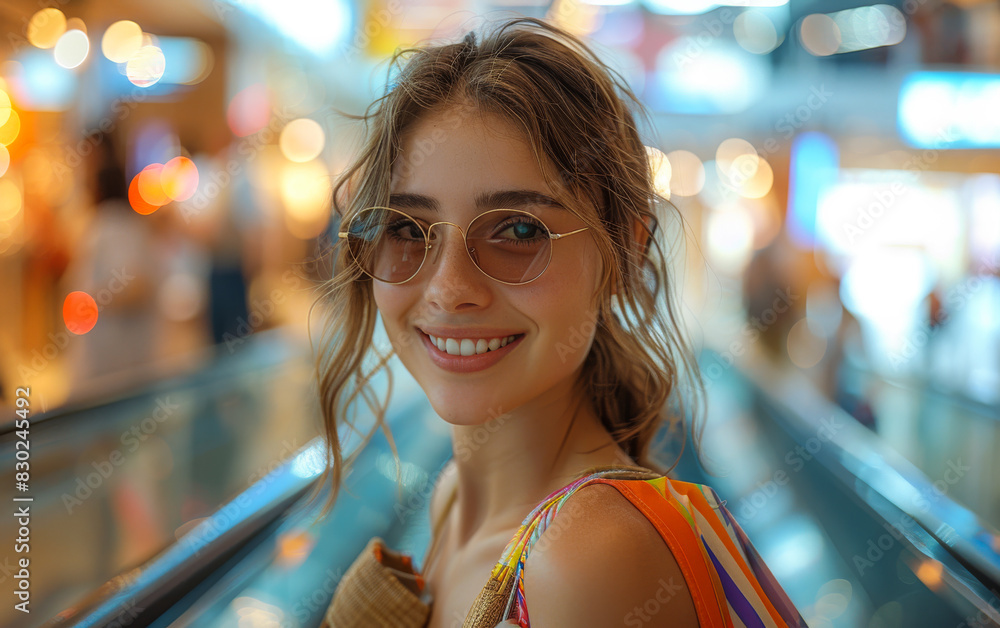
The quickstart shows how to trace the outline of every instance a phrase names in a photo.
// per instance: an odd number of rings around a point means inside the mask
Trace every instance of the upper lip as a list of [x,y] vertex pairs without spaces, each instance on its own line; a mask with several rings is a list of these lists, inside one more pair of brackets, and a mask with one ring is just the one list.
[[418,329],[426,334],[442,338],[467,339],[483,339],[502,338],[523,333],[518,331],[503,330],[498,328],[485,328],[473,329],[469,328],[455,329],[423,327]]

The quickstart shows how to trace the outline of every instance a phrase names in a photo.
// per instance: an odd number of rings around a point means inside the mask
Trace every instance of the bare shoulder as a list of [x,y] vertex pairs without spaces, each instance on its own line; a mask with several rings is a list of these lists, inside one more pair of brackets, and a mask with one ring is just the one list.
[[432,526],[438,523],[442,518],[449,497],[454,489],[457,478],[455,461],[452,459],[445,466],[439,474],[435,482],[434,488],[432,492],[429,509],[431,522]]
[[699,626],[693,601],[677,561],[654,527],[639,510],[613,487],[596,482],[581,489],[568,499],[531,551],[524,569],[525,598],[532,623],[541,626],[567,625],[620,626],[670,625],[683,628]]

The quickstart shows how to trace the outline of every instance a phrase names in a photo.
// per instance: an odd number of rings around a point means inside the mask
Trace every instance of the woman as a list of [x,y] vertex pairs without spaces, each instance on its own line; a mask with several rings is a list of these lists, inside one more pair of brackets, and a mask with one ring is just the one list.
[[750,615],[769,625],[798,625],[799,617],[709,488],[667,480],[647,458],[650,441],[664,423],[683,373],[695,381],[688,394],[696,404],[702,389],[688,345],[680,334],[664,256],[655,237],[658,202],[647,157],[626,100],[641,108],[627,87],[576,38],[537,19],[507,21],[478,41],[472,32],[460,43],[397,52],[395,82],[369,113],[370,137],[358,159],[335,187],[335,208],[341,216],[339,268],[330,289],[332,315],[320,363],[321,389],[331,456],[335,497],[344,464],[336,431],[349,403],[365,394],[362,360],[370,349],[377,310],[396,354],[419,384],[438,415],[452,426],[454,458],[439,478],[431,503],[433,539],[421,569],[374,538],[345,575],[325,618],[327,626],[497,626],[583,626],[636,625],[723,626],[734,616],[751,626]]

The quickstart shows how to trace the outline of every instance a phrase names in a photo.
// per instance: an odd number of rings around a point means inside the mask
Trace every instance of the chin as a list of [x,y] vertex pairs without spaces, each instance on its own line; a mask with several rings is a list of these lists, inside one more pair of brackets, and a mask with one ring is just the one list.
[[[431,389],[424,387],[424,391],[434,410],[445,422],[455,426],[473,426],[482,425],[495,420],[502,420],[504,413],[515,409],[509,404],[503,404],[499,398],[495,398],[492,394],[485,394],[474,389],[466,391],[460,391],[439,385]],[[495,393],[496,389],[491,387],[490,393]]]

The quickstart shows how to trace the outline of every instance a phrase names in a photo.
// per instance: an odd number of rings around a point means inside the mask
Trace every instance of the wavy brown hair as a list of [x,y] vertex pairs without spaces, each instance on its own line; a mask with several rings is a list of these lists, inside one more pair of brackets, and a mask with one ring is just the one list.
[[[361,208],[387,205],[392,183],[392,171],[400,157],[401,136],[415,121],[430,112],[462,103],[472,106],[471,110],[501,116],[521,129],[557,199],[591,228],[603,259],[594,340],[581,372],[582,385],[607,431],[627,454],[644,466],[667,473],[650,455],[650,442],[665,423],[680,427],[681,452],[686,439],[685,420],[690,414],[695,447],[701,436],[692,427],[703,410],[704,385],[690,345],[682,332],[675,292],[662,243],[664,206],[683,224],[679,212],[656,191],[652,166],[630,108],[649,116],[624,80],[575,36],[541,20],[523,17],[503,22],[477,36],[474,30],[457,43],[397,49],[389,64],[389,89],[360,116],[348,116],[364,121],[367,139],[358,156],[334,183],[333,207],[342,224]],[[317,374],[327,447],[327,466],[313,496],[332,479],[332,490],[321,514],[325,516],[335,502],[346,470],[354,458],[343,459],[341,425],[355,426],[347,414],[361,397],[374,416],[374,423],[355,451],[360,452],[379,428],[383,430],[395,455],[395,444],[384,419],[392,382],[387,363],[394,352],[382,353],[372,342],[377,312],[370,280],[351,262],[345,246],[337,246],[334,275],[321,295],[326,316],[317,354]],[[389,394],[380,402],[371,384],[381,370],[389,377]]]

